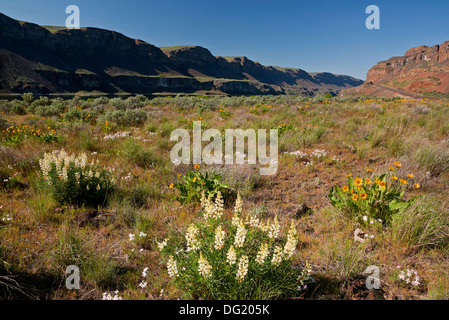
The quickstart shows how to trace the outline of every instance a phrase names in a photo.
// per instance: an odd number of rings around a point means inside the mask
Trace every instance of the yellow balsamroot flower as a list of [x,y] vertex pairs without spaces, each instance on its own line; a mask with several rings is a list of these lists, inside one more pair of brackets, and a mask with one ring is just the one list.
[[407,177],[412,178],[414,178],[414,174],[412,173],[410,174],[408,174]]
[[197,179],[197,177],[193,177],[195,178],[191,181],[194,183],[196,183]]
[[390,165],[389,168],[390,171],[395,171],[397,170]]
[[196,169],[199,169],[201,167],[199,166],[201,165],[198,164],[194,165],[195,170]]
[[342,189],[343,192],[348,192],[349,188],[348,186],[344,186]]
[[420,184],[416,184],[413,186],[417,189],[419,189],[421,187]]
[[408,184],[408,181],[404,180],[405,179],[400,179],[400,182],[404,185]]
[[368,168],[366,169],[367,173],[372,173],[373,171],[374,170]]
[[354,183],[358,186],[359,186],[363,183],[363,179],[359,177],[357,177],[354,181]]
[[398,162],[394,162],[394,165],[398,168],[403,167],[401,166],[403,165]]
[[365,182],[366,184],[370,184],[373,182],[369,179],[366,179]]
[[180,179],[181,175],[182,174],[177,174],[177,178]]
[[171,189],[175,188],[174,187],[174,183],[171,183],[169,187]]
[[358,199],[358,194],[354,193],[352,196],[352,199],[355,201],[359,200]]
[[360,197],[361,199],[366,200],[368,197],[369,196],[365,193],[362,193]]
[[346,177],[348,178],[352,176],[352,174],[347,174]]
[[392,176],[391,179],[394,180],[398,180],[398,177],[394,176]]
[[379,185],[381,189],[382,189],[386,188],[386,182],[382,181],[380,181],[378,185]]

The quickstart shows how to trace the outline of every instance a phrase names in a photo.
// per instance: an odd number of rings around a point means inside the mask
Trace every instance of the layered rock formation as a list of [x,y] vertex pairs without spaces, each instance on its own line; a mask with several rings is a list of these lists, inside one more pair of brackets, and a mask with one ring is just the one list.
[[188,93],[201,92],[233,94],[274,94],[297,93],[310,95],[329,92],[338,93],[341,89],[360,85],[363,81],[349,77],[325,73],[311,74],[299,69],[289,69],[264,66],[245,57],[217,57],[212,55],[210,51],[202,47],[186,46],[159,48],[143,41],[129,38],[119,33],[95,28],[85,28],[74,30],[58,27],[42,27],[35,24],[17,21],[0,13],[0,92],[9,93],[33,92],[38,93],[56,93],[86,91],[96,91],[108,93],[126,92],[133,93]]
[[382,92],[382,87],[385,87],[397,89],[400,94],[403,91],[418,94],[445,94],[449,93],[449,40],[440,45],[436,45],[431,47],[425,46],[421,46],[407,50],[404,56],[390,58],[389,60],[380,62],[370,69],[368,73],[366,82],[363,86],[345,91],[343,95],[357,94],[358,95],[369,95],[376,92],[378,94]]

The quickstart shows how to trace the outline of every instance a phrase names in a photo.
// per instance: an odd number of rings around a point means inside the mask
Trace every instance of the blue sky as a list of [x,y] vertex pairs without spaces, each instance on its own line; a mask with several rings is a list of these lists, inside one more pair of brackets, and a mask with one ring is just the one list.
[[[349,75],[364,79],[369,68],[378,62],[394,56],[403,55],[407,49],[420,45],[434,45],[449,40],[449,0],[290,0],[131,0],[124,1],[112,0],[0,0],[0,12],[16,19],[46,25],[64,25],[66,19],[65,8],[70,4],[78,5],[81,10],[81,27],[97,27],[117,31],[133,38],[138,38],[157,46],[188,45],[198,45],[208,48],[214,55],[231,56],[246,56],[265,65],[300,68],[310,72],[329,72]],[[380,8],[381,30],[369,30],[365,28],[366,6],[375,4]]]

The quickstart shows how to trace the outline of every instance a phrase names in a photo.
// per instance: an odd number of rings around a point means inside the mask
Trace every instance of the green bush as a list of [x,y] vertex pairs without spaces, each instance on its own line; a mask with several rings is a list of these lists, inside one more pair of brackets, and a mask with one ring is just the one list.
[[223,201],[219,192],[213,204],[210,199],[203,201],[204,216],[181,233],[172,234],[158,245],[160,250],[163,263],[167,265],[167,269],[172,282],[187,299],[222,300],[268,300],[279,299],[294,296],[301,292],[310,281],[310,272],[308,266],[295,269],[292,265],[298,241],[298,234],[293,221],[286,238],[280,237],[281,228],[277,219],[264,221],[252,216],[241,217],[241,199],[237,198],[234,219],[226,219],[223,213]]
[[60,152],[46,153],[40,163],[42,181],[49,190],[56,201],[61,204],[66,204],[96,206],[103,205],[107,202],[108,197],[114,189],[114,182],[111,172],[105,169],[100,168],[97,163],[91,162],[89,165],[86,153],[82,154],[77,157],[73,155],[68,155],[63,149]]
[[6,130],[4,129],[8,128],[8,123],[0,114],[0,130]]
[[22,115],[26,114],[27,112],[26,108],[21,100],[14,100],[10,102],[10,107],[9,112],[13,114]]
[[145,123],[147,119],[147,113],[143,110],[134,110],[128,109],[125,111],[118,110],[112,111],[107,111],[103,116],[99,117],[98,122],[102,124],[106,121],[114,123],[121,126],[138,125]]
[[30,93],[26,93],[22,94],[22,99],[28,106],[31,105],[34,100],[35,100],[34,97],[33,93],[29,92]]

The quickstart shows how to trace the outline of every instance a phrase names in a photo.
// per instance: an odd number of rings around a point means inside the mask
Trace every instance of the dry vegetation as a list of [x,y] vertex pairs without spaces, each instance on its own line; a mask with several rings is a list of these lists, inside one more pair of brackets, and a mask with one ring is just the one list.
[[[449,208],[449,124],[447,117],[449,104],[444,100],[359,99],[280,97],[193,98],[185,97],[147,99],[141,96],[125,100],[109,99],[55,101],[35,100],[29,94],[21,101],[1,102],[0,110],[0,299],[102,299],[106,293],[128,299],[176,299],[185,296],[170,278],[157,245],[171,234],[184,230],[199,218],[200,203],[192,202],[183,205],[172,199],[179,194],[174,186],[190,171],[220,173],[222,182],[232,190],[224,205],[225,216],[232,217],[236,192],[243,197],[243,212],[264,219],[279,219],[283,236],[287,236],[292,219],[299,235],[293,262],[294,267],[310,263],[313,282],[304,290],[285,298],[305,299],[449,299]],[[197,167],[171,164],[169,154],[174,142],[170,142],[170,133],[177,128],[191,128],[191,120],[200,119],[206,128],[281,129],[279,171],[273,177],[261,177],[257,168],[249,166]],[[394,215],[389,225],[363,226],[344,211],[333,207],[328,196],[332,187],[347,185],[347,176],[373,178],[389,172],[390,165],[404,176],[414,174],[405,187],[405,199],[418,197],[414,204]],[[98,166],[112,172],[115,188],[99,201],[91,200],[89,207],[78,200],[64,203],[42,180],[40,162],[46,153],[62,149],[73,155],[86,154],[89,162],[98,159]],[[65,270],[68,265],[79,265],[81,274],[81,290],[70,291],[65,288]],[[382,289],[373,293],[365,287],[365,269],[371,265],[379,266]],[[369,235],[361,241],[353,240],[356,228]],[[415,279],[414,270],[419,276],[419,283],[412,283]],[[411,280],[407,283],[407,269]]]

